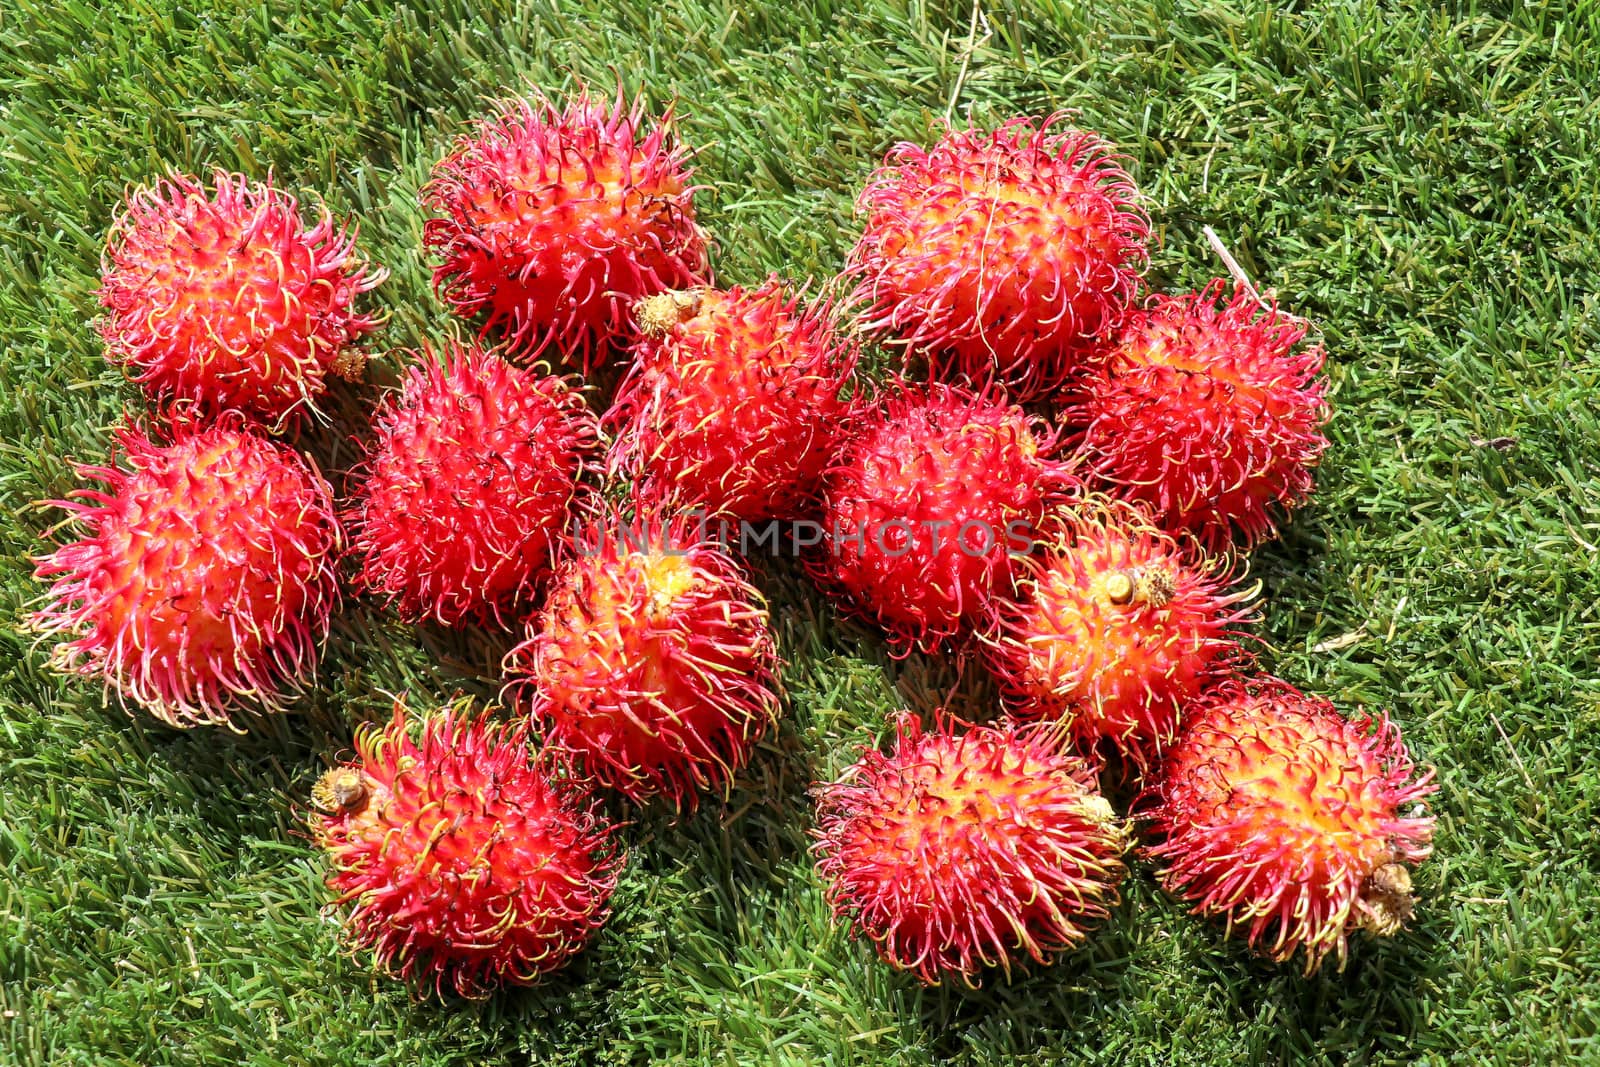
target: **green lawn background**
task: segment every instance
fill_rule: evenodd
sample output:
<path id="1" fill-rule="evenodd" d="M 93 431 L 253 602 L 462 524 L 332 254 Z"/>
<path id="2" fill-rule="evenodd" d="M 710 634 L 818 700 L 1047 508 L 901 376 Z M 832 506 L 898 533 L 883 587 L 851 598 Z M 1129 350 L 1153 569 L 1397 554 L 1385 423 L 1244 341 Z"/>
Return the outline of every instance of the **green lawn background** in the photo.
<path id="1" fill-rule="evenodd" d="M 0 15 L 0 866 L 0 1059 L 5 1064 L 1108 1064 L 1600 1062 L 1597 638 L 1597 337 L 1600 15 L 1594 3 L 1424 5 L 1095 2 L 638 3 L 126 2 L 2 0 Z M 398 350 L 454 328 L 428 289 L 416 192 L 431 164 L 486 99 L 521 86 L 613 85 L 618 78 L 659 106 L 674 99 L 706 188 L 698 200 L 722 281 L 831 277 L 853 239 L 852 194 L 891 142 L 933 138 L 941 118 L 1069 109 L 1123 146 L 1155 219 L 1154 284 L 1193 288 L 1221 270 L 1200 231 L 1215 226 L 1259 283 L 1323 327 L 1336 410 L 1316 502 L 1253 566 L 1266 585 L 1268 665 L 1350 710 L 1390 708 L 1439 778 L 1437 856 L 1418 871 L 1419 923 L 1390 944 L 1356 940 L 1349 968 L 1307 979 L 1256 960 L 1158 895 L 1145 869 L 1129 879 L 1125 904 L 1086 949 L 1057 966 L 977 993 L 924 989 L 885 968 L 830 920 L 805 854 L 809 781 L 835 773 L 903 705 L 926 708 L 955 681 L 950 664 L 921 657 L 898 664 L 780 567 L 763 571 L 786 657 L 789 716 L 731 800 L 681 824 L 638 819 L 613 921 L 591 951 L 555 982 L 472 1005 L 421 1003 L 340 951 L 297 809 L 326 760 L 401 690 L 421 705 L 461 691 L 492 699 L 503 638 L 416 631 L 356 603 L 338 620 L 314 697 L 242 738 L 212 729 L 181 734 L 132 720 L 90 685 L 55 678 L 17 623 L 36 592 L 27 560 L 62 513 L 34 505 L 74 486 L 69 458 L 95 462 L 136 394 L 104 360 L 91 323 L 103 236 L 124 187 L 168 168 L 266 171 L 360 219 L 362 248 L 394 272 L 376 296 L 393 317 L 374 347 Z M 307 443 L 329 470 L 354 460 L 347 434 L 400 364 L 377 363 L 372 386 L 340 395 L 340 422 Z"/>

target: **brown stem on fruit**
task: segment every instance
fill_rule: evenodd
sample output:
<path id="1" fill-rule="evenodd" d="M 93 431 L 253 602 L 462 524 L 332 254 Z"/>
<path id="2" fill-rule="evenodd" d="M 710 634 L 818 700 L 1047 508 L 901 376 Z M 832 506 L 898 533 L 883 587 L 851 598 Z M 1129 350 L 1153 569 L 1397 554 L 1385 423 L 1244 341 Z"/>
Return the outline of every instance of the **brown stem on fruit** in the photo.
<path id="1" fill-rule="evenodd" d="M 669 290 L 641 300 L 634 305 L 635 318 L 641 331 L 648 337 L 660 337 L 699 312 L 702 300 L 702 290 Z"/>
<path id="2" fill-rule="evenodd" d="M 1403 927 L 1413 915 L 1415 899 L 1411 892 L 1412 884 L 1408 869 L 1399 863 L 1390 863 L 1377 868 L 1364 883 L 1357 904 L 1360 914 L 1358 925 L 1376 936 L 1390 936 Z"/>
<path id="3" fill-rule="evenodd" d="M 313 804 L 328 812 L 358 813 L 365 808 L 370 793 L 361 773 L 351 768 L 336 768 L 325 773 L 313 787 L 311 796 Z"/>
<path id="4" fill-rule="evenodd" d="M 367 362 L 365 355 L 357 349 L 347 347 L 336 356 L 331 366 L 332 372 L 341 379 L 351 382 L 359 382 L 364 375 Z"/>
<path id="5" fill-rule="evenodd" d="M 1141 601 L 1155 608 L 1162 608 L 1173 600 L 1177 590 L 1177 576 L 1169 569 L 1158 567 L 1143 569 L 1138 576 L 1136 594 Z"/>
<path id="6" fill-rule="evenodd" d="M 1155 608 L 1162 608 L 1172 600 L 1176 592 L 1176 574 L 1164 568 L 1153 567 L 1134 570 L 1114 572 L 1106 577 L 1104 584 L 1105 594 L 1112 603 L 1117 605 L 1146 604 Z"/>
<path id="7" fill-rule="evenodd" d="M 1103 797 L 1097 794 L 1086 794 L 1079 800 L 1079 810 L 1082 815 L 1103 830 L 1114 844 L 1118 855 L 1126 854 L 1133 846 L 1134 842 L 1132 829 L 1128 823 L 1119 818 L 1111 804 Z"/>

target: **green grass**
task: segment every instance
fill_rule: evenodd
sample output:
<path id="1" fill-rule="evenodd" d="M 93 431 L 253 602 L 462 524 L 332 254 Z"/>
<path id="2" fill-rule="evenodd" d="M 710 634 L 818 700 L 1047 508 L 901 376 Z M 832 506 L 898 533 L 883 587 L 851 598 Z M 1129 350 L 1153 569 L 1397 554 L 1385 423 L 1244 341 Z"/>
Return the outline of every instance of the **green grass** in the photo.
<path id="1" fill-rule="evenodd" d="M 0 1061 L 18 1064 L 968 1064 L 1495 1063 L 1600 1062 L 1600 853 L 1593 837 L 1600 796 L 1599 420 L 1595 410 L 1600 272 L 1600 11 L 1593 3 L 1424 5 L 1105 2 L 936 3 L 679 0 L 540 3 L 245 2 L 0 2 L 0 768 Z M 295 806 L 358 721 L 384 712 L 388 693 L 493 695 L 501 639 L 418 632 L 355 604 L 338 621 L 316 695 L 242 739 L 217 730 L 177 733 L 132 720 L 91 686 L 54 677 L 15 623 L 36 591 L 27 561 L 60 512 L 33 504 L 71 489 L 69 458 L 96 460 L 133 392 L 104 360 L 91 327 L 102 237 L 123 188 L 171 166 L 268 171 L 361 219 L 363 247 L 395 272 L 378 297 L 394 314 L 380 344 L 400 349 L 451 327 L 427 287 L 415 190 L 462 122 L 508 88 L 617 80 L 677 106 L 708 189 L 701 199 L 723 279 L 829 278 L 853 239 L 852 193 L 891 141 L 929 138 L 942 116 L 1070 108 L 1125 147 L 1157 221 L 1156 283 L 1192 287 L 1220 270 L 1200 234 L 1213 225 L 1260 283 L 1323 327 L 1337 408 L 1317 500 L 1254 566 L 1268 594 L 1269 667 L 1351 709 L 1389 707 L 1439 776 L 1437 857 L 1419 869 L 1420 922 L 1392 943 L 1357 942 L 1348 969 L 1310 979 L 1257 961 L 1162 898 L 1143 869 L 1130 878 L 1126 903 L 1088 948 L 1053 968 L 975 993 L 923 989 L 880 965 L 829 920 L 805 855 L 808 781 L 833 772 L 904 703 L 920 706 L 950 683 L 949 665 L 917 658 L 900 665 L 787 574 L 766 574 L 786 656 L 789 717 L 731 800 L 677 826 L 652 816 L 635 823 L 614 919 L 591 951 L 553 983 L 473 1005 L 421 1003 L 340 951 Z M 318 455 L 338 467 L 351 451 L 325 433 Z"/>

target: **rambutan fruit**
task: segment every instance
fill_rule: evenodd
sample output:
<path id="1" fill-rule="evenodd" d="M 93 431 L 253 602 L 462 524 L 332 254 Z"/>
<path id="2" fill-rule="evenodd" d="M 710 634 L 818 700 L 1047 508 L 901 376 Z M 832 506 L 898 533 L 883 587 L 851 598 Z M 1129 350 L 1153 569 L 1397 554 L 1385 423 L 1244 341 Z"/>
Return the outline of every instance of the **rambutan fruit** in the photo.
<path id="1" fill-rule="evenodd" d="M 957 379 L 980 386 L 998 380 L 1019 402 L 1034 399 L 1067 381 L 1101 340 L 1117 328 L 1131 307 L 1145 262 L 1149 224 L 1134 184 L 1106 143 L 1094 133 L 1052 130 L 1061 115 L 1040 119 L 1016 118 L 991 131 L 950 130 L 931 148 L 899 143 L 868 182 L 859 200 L 865 230 L 850 256 L 846 272 L 857 280 L 853 300 L 863 306 L 862 328 L 926 356 L 936 380 Z"/>
<path id="2" fill-rule="evenodd" d="M 331 375 L 358 378 L 365 361 L 349 346 L 376 326 L 378 318 L 355 310 L 356 297 L 380 284 L 388 272 L 370 269 L 354 250 L 354 232 L 338 227 L 324 209 L 314 225 L 304 223 L 295 199 L 272 185 L 218 170 L 209 193 L 197 179 L 179 174 L 132 192 L 118 215 L 108 240 L 99 299 L 109 312 L 99 323 L 109 360 L 127 366 L 152 399 L 193 403 L 210 413 L 236 409 L 278 428 L 314 409 Z"/>
<path id="3" fill-rule="evenodd" d="M 1102 498 L 1080 502 L 1062 517 L 1043 557 L 1028 559 L 1016 599 L 998 598 L 985 641 L 990 662 L 1014 710 L 1023 717 L 1064 720 L 1086 753 L 1107 742 L 1142 768 L 1173 739 L 1181 711 L 1210 685 L 1248 660 L 1235 627 L 1252 618 L 1251 602 L 1259 588 L 1234 589 L 1234 572 L 1226 564 L 1198 559 L 1171 536 L 1154 527 L 1138 508 Z"/>
<path id="4" fill-rule="evenodd" d="M 1075 483 L 1067 465 L 1052 458 L 1056 435 L 1007 402 L 939 383 L 916 387 L 901 383 L 863 423 L 827 476 L 823 514 L 824 555 L 811 561 L 812 572 L 824 586 L 844 592 L 853 610 L 885 627 L 898 653 L 917 646 L 930 652 L 984 620 L 992 596 L 1012 593 L 1017 558 L 1029 554 L 1046 515 Z"/>
<path id="5" fill-rule="evenodd" d="M 825 306 L 802 311 L 775 277 L 758 289 L 700 290 L 659 294 L 641 301 L 637 314 L 643 332 L 634 364 L 606 418 L 616 438 L 609 464 L 613 476 L 632 480 L 637 500 L 654 503 L 670 500 L 751 522 L 796 517 L 815 503 L 823 474 L 848 421 L 851 401 L 841 394 L 855 364 L 856 350 L 836 338 Z"/>
<path id="6" fill-rule="evenodd" d="M 910 713 L 901 718 L 894 752 L 887 756 L 870 749 L 834 783 L 817 787 L 818 827 L 814 832 L 818 869 L 836 913 L 849 918 L 855 931 L 873 941 L 883 959 L 933 985 L 952 975 L 970 984 L 982 967 L 1000 966 L 1009 977 L 1012 960 L 1024 955 L 1042 964 L 1084 940 L 1089 924 L 1107 914 L 1123 875 L 1124 833 L 1108 803 L 1098 794 L 1089 765 L 1062 749 L 1060 732 L 1047 724 L 979 726 L 957 734 L 948 719 L 926 733 Z"/>
<path id="7" fill-rule="evenodd" d="M 84 535 L 36 561 L 36 577 L 50 582 L 47 607 L 29 617 L 30 627 L 48 636 L 63 636 L 51 659 L 59 669 L 103 678 L 109 687 L 172 726 L 234 725 L 229 713 L 248 707 L 276 711 L 313 671 L 338 595 L 335 561 L 342 541 L 328 486 L 296 453 L 234 425 L 244 421 L 235 415 L 202 430 L 180 421 L 167 444 L 157 444 L 136 426 L 123 429 L 117 437 L 126 467 L 78 466 L 78 475 L 104 483 L 105 489 L 75 489 L 72 500 L 54 502 L 72 513 Z"/>
<path id="8" fill-rule="evenodd" d="M 359 494 L 346 516 L 352 531 L 352 547 L 362 560 L 357 585 L 390 600 L 407 620 L 435 619 L 446 626 L 474 620 L 506 627 L 530 610 L 541 583 L 550 573 L 554 549 L 563 539 L 581 477 L 598 445 L 598 429 L 580 394 L 561 379 L 509 364 L 495 352 L 452 343 L 441 357 L 427 351 L 408 374 L 398 398 L 389 399 L 379 412 L 375 444 L 358 472 Z"/>
<path id="9" fill-rule="evenodd" d="M 620 94 L 610 107 L 581 91 L 563 110 L 544 97 L 504 101 L 438 164 L 422 193 L 423 204 L 440 215 L 425 222 L 424 244 L 440 260 L 433 270 L 434 286 L 446 303 L 465 318 L 483 315 L 483 331 L 501 331 L 512 354 L 533 357 L 553 346 L 555 358 L 580 363 L 584 371 L 604 360 L 619 339 L 630 336 L 632 306 L 639 298 L 667 290 L 691 288 L 706 281 L 705 239 L 694 220 L 687 150 L 675 139 L 670 111 L 658 120 L 647 120 L 641 100 L 629 105 Z"/>
<path id="10" fill-rule="evenodd" d="M 1431 771 L 1414 779 L 1412 761 L 1395 725 L 1386 718 L 1346 720 L 1324 699 L 1302 693 L 1276 678 L 1226 682 L 1195 709 L 1140 802 L 1154 838 L 1148 854 L 1166 865 L 1160 876 L 1163 886 L 1204 915 L 1225 917 L 1229 930 L 1241 926 L 1252 948 L 1278 963 L 1303 950 L 1307 975 L 1316 971 L 1330 951 L 1344 964 L 1351 929 L 1389 936 L 1410 919 L 1413 908 L 1409 867 L 1430 855 L 1433 820 L 1414 802 L 1434 791 Z"/>
<path id="11" fill-rule="evenodd" d="M 1327 443 L 1320 429 L 1327 416 L 1324 352 L 1316 345 L 1298 348 L 1307 326 L 1275 309 L 1263 310 L 1243 287 L 1222 303 L 1224 283 L 1218 280 L 1196 295 L 1157 298 L 1133 316 L 1104 368 L 1083 382 L 1064 418 L 1080 426 L 1090 466 L 1098 477 L 1151 508 L 1160 525 L 1172 531 L 1187 531 L 1212 552 L 1221 552 L 1239 537 L 1247 547 L 1276 535 L 1274 508 L 1286 511 L 1303 503 L 1311 494 L 1313 469 Z"/>
<path id="12" fill-rule="evenodd" d="M 696 807 L 700 790 L 726 788 L 780 713 L 776 677 L 778 658 L 765 603 L 729 555 L 686 516 L 647 515 L 630 521 L 614 517 L 578 534 L 573 552 L 559 567 L 540 617 L 529 625 L 527 639 L 506 656 L 509 687 L 530 692 L 529 715 L 543 727 L 546 746 L 576 772 L 639 803 L 659 794 L 681 812 Z"/>
<path id="13" fill-rule="evenodd" d="M 610 827 L 600 820 L 581 791 L 553 780 L 541 762 L 530 762 L 524 729 L 499 726 L 457 704 L 423 718 L 418 738 L 408 733 L 406 709 L 397 701 L 393 721 L 381 728 L 369 725 L 358 734 L 356 760 L 328 771 L 313 789 L 312 833 L 328 858 L 327 885 L 339 895 L 333 906 L 354 905 L 345 927 L 353 946 L 372 950 L 382 970 L 469 998 L 483 997 L 501 984 L 529 984 L 566 964 L 589 943 L 608 917 L 608 904 L 622 861 Z"/>

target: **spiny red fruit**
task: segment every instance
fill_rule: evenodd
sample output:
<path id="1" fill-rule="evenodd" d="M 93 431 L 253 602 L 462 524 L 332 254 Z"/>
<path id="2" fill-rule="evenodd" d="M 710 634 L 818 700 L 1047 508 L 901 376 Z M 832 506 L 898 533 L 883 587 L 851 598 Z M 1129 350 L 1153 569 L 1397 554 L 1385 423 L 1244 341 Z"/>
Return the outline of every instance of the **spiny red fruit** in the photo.
<path id="1" fill-rule="evenodd" d="M 775 673 L 778 660 L 764 599 L 744 578 L 734 561 L 685 517 L 647 516 L 632 520 L 612 519 L 580 533 L 573 554 L 561 564 L 540 617 L 529 627 L 527 639 L 507 656 L 506 667 L 513 686 L 531 688 L 530 715 L 544 728 L 547 747 L 595 781 L 639 803 L 659 794 L 681 811 L 696 807 L 700 790 L 726 788 L 779 713 Z"/>
<path id="2" fill-rule="evenodd" d="M 398 399 L 387 402 L 377 418 L 377 439 L 360 475 L 360 496 L 347 514 L 362 566 L 357 583 L 394 603 L 407 619 L 433 618 L 447 625 L 475 619 L 506 627 L 527 611 L 552 566 L 553 549 L 562 541 L 579 478 L 598 442 L 598 430 L 580 395 L 560 379 L 513 366 L 493 352 L 451 344 L 441 359 L 428 351 L 408 375 Z"/>
<path id="3" fill-rule="evenodd" d="M 65 638 L 52 657 L 60 669 L 103 678 L 108 686 L 170 725 L 232 724 L 230 713 L 250 706 L 276 711 L 313 671 L 338 595 L 335 561 L 341 538 L 327 484 L 292 451 L 230 425 L 235 417 L 206 429 L 177 424 L 168 443 L 159 445 L 134 426 L 117 435 L 125 467 L 78 467 L 80 476 L 102 482 L 105 489 L 76 489 L 73 500 L 54 502 L 72 512 L 84 536 L 37 560 L 36 578 L 50 581 L 47 607 L 30 617 L 32 628 Z"/>
<path id="4" fill-rule="evenodd" d="M 1124 835 L 1085 762 L 1061 750 L 1058 734 L 1040 725 L 976 727 L 958 735 L 947 720 L 926 734 L 910 714 L 902 717 L 893 754 L 869 751 L 836 782 L 818 788 L 817 866 L 836 914 L 849 917 L 856 931 L 873 941 L 884 960 L 932 985 L 951 975 L 970 983 L 982 967 L 999 965 L 1009 975 L 1012 961 L 1023 955 L 1042 963 L 1083 941 L 1088 924 L 1106 915 L 1123 874 Z"/>
<path id="5" fill-rule="evenodd" d="M 1246 659 L 1234 627 L 1250 619 L 1255 589 L 1233 589 L 1233 572 L 1219 563 L 1194 559 L 1175 539 L 1154 527 L 1136 507 L 1093 499 L 1076 506 L 1065 516 L 1044 557 L 1029 561 L 1016 598 L 998 600 L 987 640 L 990 661 L 1015 710 L 1026 717 L 1065 720 L 1086 753 L 1107 741 L 1142 768 L 1171 741 L 1179 724 L 1179 710 Z"/>
<path id="6" fill-rule="evenodd" d="M 1042 119 L 1016 118 L 991 131 L 949 130 L 932 149 L 899 143 L 869 181 L 858 202 L 867 222 L 846 269 L 857 281 L 854 299 L 864 305 L 863 328 L 897 339 L 911 352 L 925 352 L 936 378 L 957 378 L 977 384 L 1002 381 L 1017 400 L 1028 400 L 1057 388 L 1073 374 L 1097 341 L 1117 329 L 1131 306 L 1145 261 L 1149 226 L 1133 183 L 1107 145 L 1095 134 L 1071 130 L 1051 132 L 1061 115 Z"/>
<path id="7" fill-rule="evenodd" d="M 899 652 L 918 647 L 931 651 L 983 620 L 992 596 L 1011 592 L 1017 556 L 1028 554 L 1049 510 L 1074 483 L 1066 466 L 1050 457 L 1057 441 L 1035 420 L 1003 400 L 936 383 L 924 387 L 899 384 L 853 438 L 828 476 L 823 515 L 826 555 L 811 564 L 819 581 L 846 594 L 855 610 L 885 626 Z"/>
<path id="8" fill-rule="evenodd" d="M 218 170 L 210 193 L 197 179 L 179 174 L 133 192 L 118 215 L 109 238 L 99 299 L 109 312 L 99 324 L 110 360 L 127 365 L 151 397 L 197 403 L 210 413 L 234 408 L 276 426 L 314 409 L 330 375 L 357 378 L 365 364 L 349 346 L 376 326 L 378 319 L 355 310 L 356 297 L 382 282 L 386 270 L 369 270 L 354 249 L 354 232 L 337 227 L 325 209 L 312 227 L 303 222 L 295 199 L 272 186 Z"/>
<path id="9" fill-rule="evenodd" d="M 1387 718 L 1346 720 L 1324 699 L 1304 694 L 1276 678 L 1229 682 L 1195 712 L 1142 801 L 1156 841 L 1148 853 L 1167 865 L 1160 878 L 1168 891 L 1192 903 L 1199 914 L 1224 916 L 1230 929 L 1238 924 L 1254 949 L 1278 963 L 1303 950 L 1307 975 L 1315 971 L 1330 951 L 1344 964 L 1349 931 L 1360 928 L 1381 936 L 1394 933 L 1412 916 L 1409 866 L 1429 856 L 1433 821 L 1415 802 L 1434 790 L 1431 771 L 1414 779 L 1412 762 L 1395 726 Z"/>
<path id="10" fill-rule="evenodd" d="M 610 831 L 581 795 L 552 780 L 542 765 L 530 763 L 523 729 L 503 729 L 457 705 L 425 717 L 415 739 L 408 730 L 405 708 L 397 702 L 393 720 L 383 728 L 368 725 L 357 737 L 357 760 L 327 772 L 313 791 L 313 834 L 329 857 L 328 886 L 339 895 L 334 905 L 354 904 L 345 928 L 355 946 L 372 950 L 383 970 L 470 998 L 485 996 L 500 984 L 529 984 L 564 965 L 587 945 L 608 916 L 608 904 L 622 861 Z"/>
<path id="11" fill-rule="evenodd" d="M 581 92 L 563 110 L 541 95 L 503 102 L 438 164 L 421 195 L 425 205 L 442 216 L 425 222 L 424 243 L 439 260 L 433 271 L 435 289 L 454 310 L 465 317 L 484 316 L 483 330 L 502 332 L 512 353 L 534 356 L 553 346 L 557 358 L 579 362 L 586 371 L 606 356 L 615 339 L 629 334 L 632 303 L 645 295 L 701 284 L 707 271 L 704 237 L 694 221 L 687 150 L 676 141 L 669 114 L 647 121 L 641 100 L 628 105 L 621 95 L 609 107 Z"/>
<path id="12" fill-rule="evenodd" d="M 1276 535 L 1274 511 L 1293 509 L 1310 497 L 1313 468 L 1327 444 L 1320 429 L 1327 416 L 1324 352 L 1317 345 L 1298 348 L 1307 326 L 1275 309 L 1263 310 L 1242 287 L 1225 303 L 1219 280 L 1200 293 L 1175 298 L 1159 297 L 1133 317 L 1104 369 L 1086 381 L 1065 418 L 1084 427 L 1081 435 L 1095 473 L 1130 497 L 1149 505 L 1165 529 L 1188 531 L 1210 551 L 1221 552 L 1239 536 L 1248 547 Z"/>
<path id="13" fill-rule="evenodd" d="M 815 502 L 823 472 L 834 457 L 835 444 L 847 422 L 851 402 L 840 394 L 854 366 L 856 352 L 835 337 L 825 306 L 802 311 L 775 277 L 758 289 L 700 290 L 666 293 L 642 301 L 637 312 L 643 334 L 633 367 L 606 419 L 617 432 L 610 463 L 613 475 L 633 481 L 637 499 L 649 502 L 672 500 L 752 522 L 797 516 Z"/>

